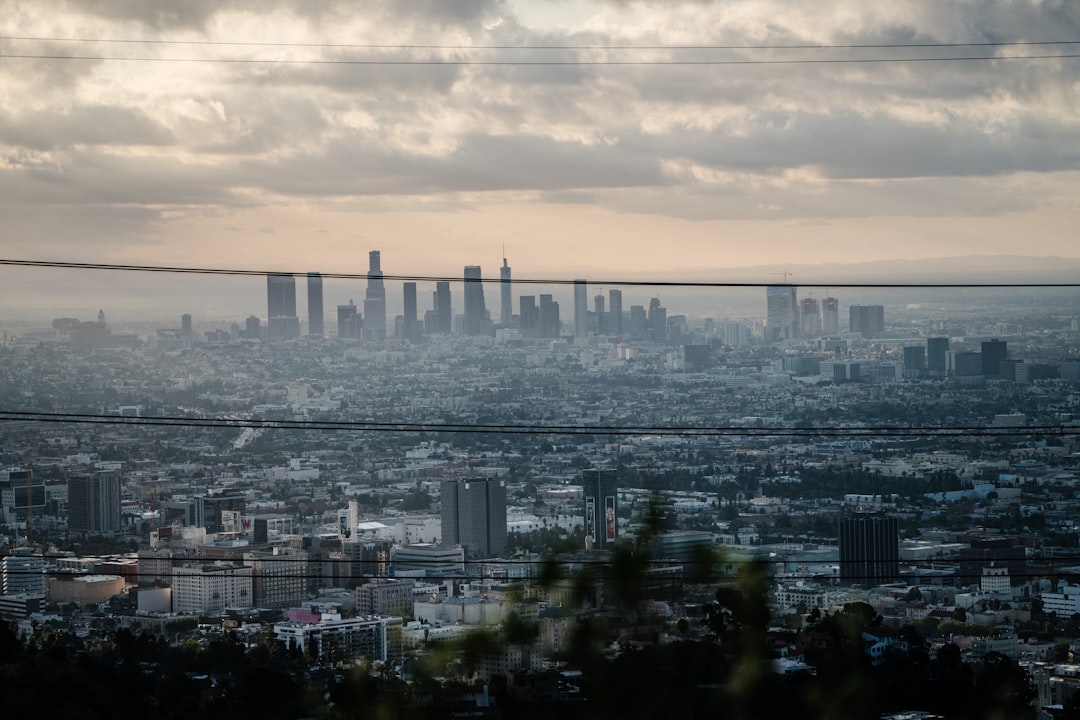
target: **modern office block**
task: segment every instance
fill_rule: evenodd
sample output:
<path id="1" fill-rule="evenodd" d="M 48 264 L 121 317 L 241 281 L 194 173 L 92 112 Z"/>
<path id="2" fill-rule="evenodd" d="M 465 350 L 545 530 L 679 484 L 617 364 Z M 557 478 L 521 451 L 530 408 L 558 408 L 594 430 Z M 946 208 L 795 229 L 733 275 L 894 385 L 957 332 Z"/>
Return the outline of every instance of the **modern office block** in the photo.
<path id="1" fill-rule="evenodd" d="M 895 581 L 899 575 L 899 532 L 896 518 L 875 514 L 858 514 L 839 520 L 840 579 L 854 584 L 875 585 Z"/>
<path id="2" fill-rule="evenodd" d="M 462 545 L 467 557 L 480 558 L 497 557 L 505 554 L 507 543 L 506 501 L 506 488 L 504 480 L 475 478 L 471 479 L 447 479 L 442 482 L 440 499 L 443 543 L 447 545 Z"/>
<path id="3" fill-rule="evenodd" d="M 617 474 L 615 470 L 605 469 L 593 469 L 583 471 L 581 480 L 583 494 L 586 542 L 591 543 L 592 547 L 598 549 L 611 546 L 618 538 Z"/>

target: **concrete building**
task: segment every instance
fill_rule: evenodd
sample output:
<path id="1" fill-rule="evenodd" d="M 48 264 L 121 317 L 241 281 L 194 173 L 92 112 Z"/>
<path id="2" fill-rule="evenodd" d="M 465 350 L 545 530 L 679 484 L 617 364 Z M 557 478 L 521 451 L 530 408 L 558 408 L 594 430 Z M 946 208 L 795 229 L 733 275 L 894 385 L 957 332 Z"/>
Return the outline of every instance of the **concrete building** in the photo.
<path id="1" fill-rule="evenodd" d="M 442 481 L 440 497 L 442 525 L 442 537 L 444 544 L 463 546 L 467 557 L 476 558 L 498 557 L 505 554 L 507 545 L 506 500 L 506 485 L 504 480 L 474 478 L 470 479 L 447 479 Z"/>
<path id="2" fill-rule="evenodd" d="M 402 619 L 398 617 L 390 618 L 365 617 L 343 618 L 339 615 L 324 613 L 317 622 L 309 623 L 294 621 L 275 624 L 273 630 L 275 638 L 289 647 L 295 646 L 311 656 L 337 660 L 366 658 L 374 662 L 390 662 L 400 659 L 402 655 L 401 631 Z"/>
<path id="3" fill-rule="evenodd" d="M 379 580 L 361 585 L 356 589 L 357 599 L 357 614 L 409 618 L 413 617 L 413 599 L 415 584 L 412 580 Z"/>
<path id="4" fill-rule="evenodd" d="M 115 575 L 60 575 L 49 579 L 47 592 L 48 602 L 60 604 L 74 603 L 78 605 L 96 605 L 107 601 L 111 598 L 122 593 L 126 585 L 122 577 Z"/>
<path id="5" fill-rule="evenodd" d="M 256 550 L 244 554 L 244 563 L 252 567 L 252 602 L 255 607 L 277 609 L 288 608 L 300 602 L 307 596 L 308 580 L 311 570 L 310 558 L 307 554 L 276 547 L 269 550 Z"/>
<path id="6" fill-rule="evenodd" d="M 210 614 L 223 612 L 227 608 L 253 608 L 253 569 L 248 566 L 235 565 L 230 563 L 221 563 L 212 565 L 174 567 L 171 577 L 173 613 Z"/>
<path id="7" fill-rule="evenodd" d="M 5 556 L 0 561 L 0 594 L 11 595 L 27 593 L 38 594 L 45 592 L 45 562 L 43 556 L 24 552 Z"/>

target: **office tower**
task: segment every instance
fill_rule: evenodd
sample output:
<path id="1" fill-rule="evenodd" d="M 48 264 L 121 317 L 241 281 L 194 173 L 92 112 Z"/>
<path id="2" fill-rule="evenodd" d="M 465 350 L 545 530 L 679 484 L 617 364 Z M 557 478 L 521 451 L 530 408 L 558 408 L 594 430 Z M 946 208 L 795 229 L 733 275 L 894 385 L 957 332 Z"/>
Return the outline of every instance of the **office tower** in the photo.
<path id="1" fill-rule="evenodd" d="M 512 304 L 511 273 L 511 267 L 507 264 L 507 260 L 504 256 L 502 266 L 500 269 L 500 323 L 505 327 L 509 327 L 512 323 L 512 317 L 513 313 Z"/>
<path id="2" fill-rule="evenodd" d="M 603 294 L 594 295 L 594 306 L 593 317 L 590 322 L 590 331 L 598 335 L 607 335 L 609 331 L 608 328 L 608 318 L 605 309 L 605 303 L 606 299 Z"/>
<path id="3" fill-rule="evenodd" d="M 820 310 L 818 301 L 813 298 L 805 298 L 800 303 L 800 334 L 805 337 L 816 337 L 820 335 L 822 327 Z"/>
<path id="4" fill-rule="evenodd" d="M 24 593 L 40 594 L 46 591 L 45 562 L 43 556 L 34 554 L 30 548 L 17 548 L 13 554 L 5 556 L 0 560 L 0 594 L 7 595 L 14 595 Z"/>
<path id="5" fill-rule="evenodd" d="M 841 580 L 855 584 L 874 585 L 896 581 L 899 575 L 899 537 L 897 519 L 877 514 L 857 514 L 839 521 L 839 559 Z"/>
<path id="6" fill-rule="evenodd" d="M 120 500 L 121 482 L 117 475 L 103 472 L 92 475 L 78 475 L 70 477 L 68 481 L 68 522 L 71 531 L 96 535 L 112 534 L 120 530 Z"/>
<path id="7" fill-rule="evenodd" d="M 436 284 L 436 289 L 433 296 L 434 302 L 433 308 L 435 316 L 434 332 L 438 334 L 451 334 L 453 321 L 451 293 L 449 281 L 438 281 Z"/>
<path id="8" fill-rule="evenodd" d="M 667 323 L 666 308 L 661 306 L 659 298 L 651 298 L 648 311 L 648 333 L 653 341 L 658 342 L 665 342 L 667 338 Z"/>
<path id="9" fill-rule="evenodd" d="M 839 335 L 839 304 L 837 299 L 833 297 L 827 297 L 822 300 L 821 306 L 822 312 L 822 334 L 826 336 L 834 336 Z"/>
<path id="10" fill-rule="evenodd" d="M 931 337 L 927 339 L 927 368 L 928 372 L 931 376 L 944 377 L 947 371 L 947 356 L 950 346 L 950 339 L 947 337 Z"/>
<path id="11" fill-rule="evenodd" d="M 623 324 L 622 295 L 621 290 L 615 289 L 609 291 L 609 333 L 616 338 L 620 338 L 623 334 Z"/>
<path id="12" fill-rule="evenodd" d="M 903 350 L 904 364 L 904 368 L 905 372 L 919 373 L 926 370 L 926 348 L 920 345 L 918 346 L 905 346 Z"/>
<path id="13" fill-rule="evenodd" d="M 296 314 L 296 299 L 295 278 L 288 274 L 267 274 L 268 321 L 268 336 L 270 340 L 285 340 L 297 338 L 300 334 L 299 320 Z"/>
<path id="14" fill-rule="evenodd" d="M 308 272 L 307 278 L 308 336 L 324 336 L 323 284 L 321 274 L 317 272 Z"/>
<path id="15" fill-rule="evenodd" d="M 417 342 L 421 341 L 423 328 L 418 320 L 417 311 L 417 287 L 415 282 L 407 282 L 403 284 L 403 336 L 412 342 Z"/>
<path id="16" fill-rule="evenodd" d="M 193 334 L 192 315 L 184 313 L 181 317 L 181 340 L 184 347 L 190 347 L 193 341 Z"/>
<path id="17" fill-rule="evenodd" d="M 589 330 L 587 286 L 587 281 L 582 279 L 576 279 L 573 284 L 574 290 L 574 332 L 575 338 L 584 338 L 589 334 Z"/>
<path id="18" fill-rule="evenodd" d="M 464 271 L 464 305 L 464 335 L 490 335 L 488 317 L 485 303 L 481 266 L 465 266 Z"/>
<path id="19" fill-rule="evenodd" d="M 591 469 L 582 472 L 582 479 L 586 543 L 597 549 L 610 547 L 618 538 L 617 519 L 617 474 L 615 470 L 603 469 Z"/>
<path id="20" fill-rule="evenodd" d="M 851 333 L 859 333 L 865 338 L 872 338 L 883 333 L 884 329 L 884 307 L 879 305 L 852 305 L 849 309 L 849 328 Z"/>
<path id="21" fill-rule="evenodd" d="M 519 325 L 522 335 L 529 337 L 535 337 L 539 336 L 540 321 L 539 309 L 536 303 L 536 296 L 523 296 L 519 297 Z"/>
<path id="22" fill-rule="evenodd" d="M 648 328 L 648 317 L 644 306 L 638 305 L 631 305 L 629 312 L 629 336 L 633 339 L 642 339 L 646 337 Z"/>
<path id="23" fill-rule="evenodd" d="M 380 251 L 370 251 L 368 276 L 363 315 L 364 319 L 362 336 L 366 340 L 384 340 L 387 334 L 385 289 L 381 267 L 381 256 Z"/>
<path id="24" fill-rule="evenodd" d="M 983 374 L 983 361 L 981 353 L 977 352 L 951 351 L 951 350 L 946 353 L 946 374 L 953 377 L 975 377 Z"/>
<path id="25" fill-rule="evenodd" d="M 338 337 L 341 339 L 359 339 L 361 336 L 362 324 L 362 319 L 358 312 L 357 307 L 351 299 L 347 305 L 337 305 L 337 315 Z"/>
<path id="26" fill-rule="evenodd" d="M 539 297 L 540 302 L 539 309 L 539 336 L 545 338 L 557 338 L 561 336 L 561 322 L 559 314 L 559 306 L 558 302 L 554 301 L 552 294 L 541 294 Z"/>
<path id="27" fill-rule="evenodd" d="M 1008 358 L 1007 342 L 995 339 L 988 341 L 981 342 L 981 355 L 982 375 L 988 375 L 995 376 L 1000 374 L 1000 363 Z"/>
<path id="28" fill-rule="evenodd" d="M 766 316 L 766 339 L 773 341 L 792 339 L 797 333 L 797 291 L 794 285 L 782 284 L 784 285 L 771 285 L 766 288 L 767 311 Z"/>
<path id="29" fill-rule="evenodd" d="M 245 319 L 245 328 L 243 332 L 243 336 L 248 339 L 259 340 L 261 337 L 261 322 L 259 318 L 253 315 Z"/>
<path id="30" fill-rule="evenodd" d="M 506 503 L 506 485 L 502 479 L 444 479 L 441 484 L 440 502 L 441 506 L 442 538 L 444 544 L 463 546 L 467 557 L 480 558 L 498 557 L 505 554 L 507 542 Z"/>

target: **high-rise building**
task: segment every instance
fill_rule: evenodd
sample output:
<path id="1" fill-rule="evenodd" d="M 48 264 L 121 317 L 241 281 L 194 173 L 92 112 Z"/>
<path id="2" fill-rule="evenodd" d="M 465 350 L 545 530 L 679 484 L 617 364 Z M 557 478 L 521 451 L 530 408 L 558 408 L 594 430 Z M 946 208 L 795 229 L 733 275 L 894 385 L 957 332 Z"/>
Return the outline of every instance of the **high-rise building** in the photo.
<path id="1" fill-rule="evenodd" d="M 512 323 L 512 317 L 513 313 L 512 302 L 511 269 L 504 256 L 502 266 L 500 269 L 500 323 L 505 327 L 509 327 Z"/>
<path id="2" fill-rule="evenodd" d="M 91 475 L 75 475 L 68 479 L 68 522 L 70 531 L 95 535 L 106 535 L 120 532 L 121 484 L 120 479 L 117 475 L 106 472 L 101 472 Z"/>
<path id="3" fill-rule="evenodd" d="M 323 280 L 319 272 L 308 272 L 307 278 L 308 335 L 320 337 L 324 336 Z"/>
<path id="4" fill-rule="evenodd" d="M 605 309 L 606 297 L 602 294 L 597 294 L 594 298 L 594 307 L 593 316 L 590 321 L 590 331 L 598 335 L 606 335 L 609 333 L 608 324 L 608 317 Z"/>
<path id="5" fill-rule="evenodd" d="M 475 478 L 471 479 L 444 479 L 441 484 L 440 500 L 443 543 L 447 545 L 462 545 L 467 557 L 482 558 L 498 557 L 505 554 L 507 546 L 506 497 L 506 486 L 504 480 Z"/>
<path id="6" fill-rule="evenodd" d="M 529 337 L 539 337 L 540 321 L 539 309 L 536 303 L 536 296 L 531 295 L 527 296 L 524 295 L 519 297 L 519 325 L 522 335 Z"/>
<path id="7" fill-rule="evenodd" d="M 413 342 L 419 342 L 422 337 L 423 325 L 418 321 L 417 308 L 417 286 L 415 282 L 407 282 L 403 284 L 403 313 L 404 337 Z"/>
<path id="8" fill-rule="evenodd" d="M 899 577 L 899 532 L 896 518 L 875 514 L 858 514 L 839 520 L 839 560 L 841 580 L 857 584 L 872 585 L 893 582 Z"/>
<path id="9" fill-rule="evenodd" d="M 629 310 L 629 336 L 633 339 L 643 339 L 647 336 L 648 328 L 648 316 L 644 307 L 640 305 L 632 305 Z"/>
<path id="10" fill-rule="evenodd" d="M 622 292 L 618 289 L 611 289 L 609 292 L 609 321 L 608 325 L 610 334 L 616 338 L 622 337 L 623 333 L 623 327 Z"/>
<path id="11" fill-rule="evenodd" d="M 559 303 L 553 300 L 552 294 L 541 294 L 539 297 L 540 302 L 538 315 L 539 329 L 539 336 L 545 338 L 557 338 L 561 336 L 561 323 L 559 311 Z"/>
<path id="12" fill-rule="evenodd" d="M 839 303 L 837 299 L 833 297 L 827 297 L 822 300 L 822 334 L 829 337 L 839 335 Z"/>
<path id="13" fill-rule="evenodd" d="M 464 305 L 464 335 L 489 335 L 491 330 L 485 302 L 481 266 L 464 266 Z"/>
<path id="14" fill-rule="evenodd" d="M 296 297 L 295 278 L 290 274 L 272 274 L 267 274 L 268 322 L 268 336 L 270 340 L 285 340 L 297 338 L 300 334 L 299 321 L 296 312 Z"/>
<path id="15" fill-rule="evenodd" d="M 192 315 L 184 313 L 181 317 L 181 340 L 184 347 L 190 347 L 193 341 L 193 334 Z"/>
<path id="16" fill-rule="evenodd" d="M 593 548 L 599 549 L 611 546 L 618 538 L 617 520 L 618 516 L 617 495 L 618 486 L 616 470 L 607 469 L 591 469 L 582 472 L 583 495 L 586 543 L 591 542 Z"/>
<path id="17" fill-rule="evenodd" d="M 982 341 L 981 346 L 982 374 L 984 375 L 995 376 L 1000 374 L 1000 366 L 1001 362 L 1008 359 L 1007 342 L 995 339 L 987 341 Z"/>
<path id="18" fill-rule="evenodd" d="M 768 340 L 776 341 L 794 338 L 797 333 L 798 326 L 797 307 L 797 291 L 795 286 L 787 284 L 771 285 L 766 288 L 767 311 L 766 316 L 766 336 Z"/>
<path id="19" fill-rule="evenodd" d="M 384 340 L 387 334 L 386 309 L 386 300 L 383 273 L 381 269 L 381 254 L 378 250 L 369 252 L 369 263 L 368 278 L 363 311 L 364 320 L 362 333 L 365 340 Z"/>
<path id="20" fill-rule="evenodd" d="M 436 284 L 436 289 L 434 293 L 434 316 L 435 314 L 434 332 L 438 334 L 451 334 L 453 322 L 452 305 L 450 285 L 450 281 L 438 281 Z"/>
<path id="21" fill-rule="evenodd" d="M 816 337 L 820 335 L 822 327 L 820 310 L 818 301 L 814 298 L 804 298 L 800 303 L 800 334 L 805 337 Z"/>
<path id="22" fill-rule="evenodd" d="M 933 377 L 944 377 L 947 372 L 947 356 L 950 350 L 950 339 L 947 337 L 931 337 L 927 339 L 927 369 L 929 374 Z"/>
<path id="23" fill-rule="evenodd" d="M 585 338 L 589 333 L 588 302 L 588 296 L 587 281 L 583 279 L 576 279 L 573 284 L 574 292 L 574 332 L 575 338 Z"/>
<path id="24" fill-rule="evenodd" d="M 849 328 L 851 333 L 859 333 L 865 338 L 872 338 L 884 333 L 884 308 L 880 305 L 852 305 L 849 309 Z"/>
<path id="25" fill-rule="evenodd" d="M 28 548 L 17 548 L 14 554 L 4 556 L 0 561 L 0 594 L 7 595 L 14 595 L 24 593 L 30 593 L 39 594 L 45 592 L 46 587 L 45 568 L 45 561 L 42 555 L 35 554 Z"/>
<path id="26" fill-rule="evenodd" d="M 904 368 L 905 372 L 919 373 L 926 370 L 926 348 L 920 345 L 916 346 L 905 346 L 903 350 L 904 354 Z"/>
<path id="27" fill-rule="evenodd" d="M 262 333 L 261 322 L 259 318 L 253 315 L 245 319 L 245 328 L 242 336 L 248 339 L 259 340 Z"/>
<path id="28" fill-rule="evenodd" d="M 361 337 L 362 323 L 362 319 L 354 302 L 351 299 L 347 305 L 337 305 L 337 316 L 338 338 L 343 339 L 358 339 Z"/>
<path id="29" fill-rule="evenodd" d="M 656 342 L 665 342 L 667 338 L 667 322 L 666 309 L 660 303 L 660 298 L 651 298 L 648 310 L 648 333 L 651 339 Z"/>

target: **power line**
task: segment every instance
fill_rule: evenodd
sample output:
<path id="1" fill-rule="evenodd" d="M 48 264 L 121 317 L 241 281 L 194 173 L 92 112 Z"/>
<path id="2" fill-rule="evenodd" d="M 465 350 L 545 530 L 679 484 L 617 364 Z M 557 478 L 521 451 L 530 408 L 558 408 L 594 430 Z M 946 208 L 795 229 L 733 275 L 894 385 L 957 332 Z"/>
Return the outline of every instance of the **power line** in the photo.
<path id="1" fill-rule="evenodd" d="M 0 40 L 18 41 L 118 44 L 242 47 L 342 48 L 347 49 L 454 50 L 550 50 L 554 51 L 659 50 L 812 50 L 835 49 L 892 49 L 1047 46 L 1080 44 L 1079 40 L 953 42 L 820 44 L 747 44 L 735 45 L 713 44 L 524 44 L 518 45 L 496 44 L 393 44 L 359 43 L 329 43 L 266 41 L 234 41 L 67 37 L 47 36 L 10 36 L 0 36 Z"/>
<path id="2" fill-rule="evenodd" d="M 497 424 L 292 420 L 224 418 L 196 418 L 172 416 L 129 417 L 105 414 L 16 411 L 0 411 L 0 421 L 208 428 L 239 428 L 336 431 L 479 434 L 649 436 L 750 437 L 962 437 L 1048 435 L 1065 436 L 1080 435 L 1080 426 L 977 427 L 973 426 L 924 426 L 826 427 L 806 428 L 775 426 L 763 427 L 715 426 L 632 426 L 519 425 Z"/>
<path id="3" fill-rule="evenodd" d="M 0 53 L 0 58 L 72 61 L 113 61 L 159 63 L 233 64 L 244 65 L 266 64 L 289 65 L 366 66 L 627 66 L 726 66 L 749 65 L 792 65 L 922 63 L 1011 60 L 1036 60 L 1080 58 L 1080 53 L 1062 53 L 1004 56 L 951 56 L 880 58 L 860 58 L 733 60 L 548 60 L 525 61 L 505 60 L 433 60 L 415 59 L 403 60 L 381 59 L 321 59 L 213 58 L 86 55 L 66 55 L 15 53 Z"/>
<path id="4" fill-rule="evenodd" d="M 136 272 L 265 277 L 269 275 L 306 276 L 309 271 L 290 271 L 118 264 L 0 258 L 0 266 L 30 267 L 60 269 L 99 270 Z M 1060 282 L 900 283 L 848 283 L 829 281 L 825 282 L 797 283 L 800 288 L 870 288 L 891 289 L 918 288 L 961 289 L 994 288 L 1080 288 L 1080 281 Z M 589 285 L 604 285 L 654 287 L 755 288 L 774 286 L 776 282 L 686 281 L 587 279 Z M 319 272 L 321 278 L 356 280 L 376 279 L 398 281 L 435 282 L 465 282 L 464 277 L 400 274 L 386 274 L 372 275 L 364 273 Z M 581 281 L 573 279 L 523 279 L 512 279 L 512 284 L 539 285 L 573 285 Z M 499 277 L 489 276 L 468 282 L 502 283 Z"/>

